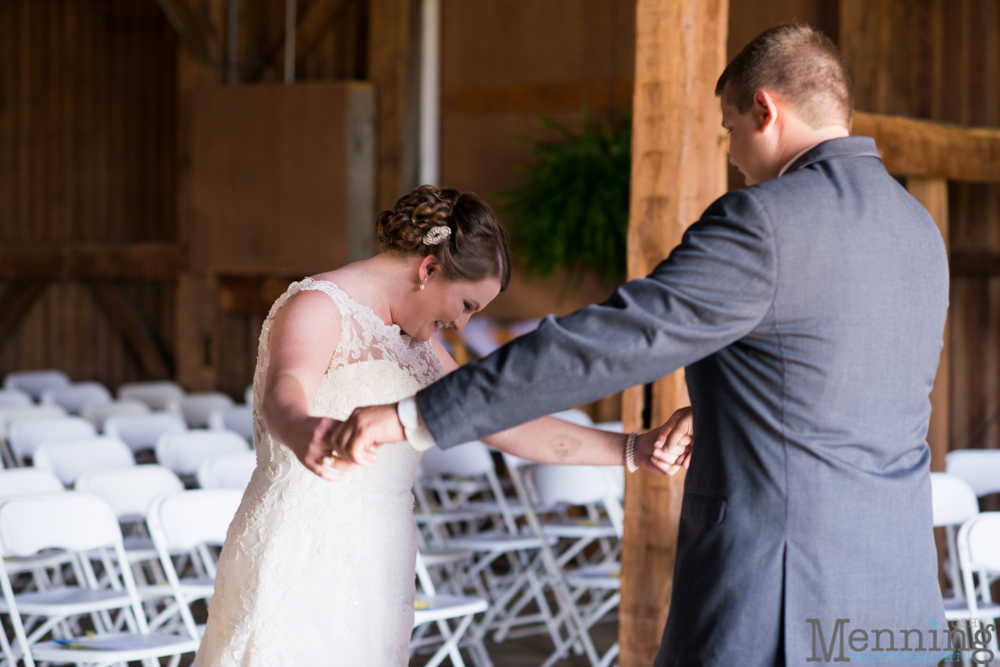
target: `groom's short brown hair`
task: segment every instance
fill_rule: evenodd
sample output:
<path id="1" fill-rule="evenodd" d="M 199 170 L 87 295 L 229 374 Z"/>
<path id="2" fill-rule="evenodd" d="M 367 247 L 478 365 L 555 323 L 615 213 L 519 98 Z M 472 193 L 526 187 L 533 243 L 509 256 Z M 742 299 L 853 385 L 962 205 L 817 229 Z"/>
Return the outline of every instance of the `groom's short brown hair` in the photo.
<path id="1" fill-rule="evenodd" d="M 777 93 L 787 100 L 800 118 L 814 129 L 835 125 L 842 125 L 850 129 L 853 118 L 854 105 L 850 75 L 838 49 L 828 37 L 806 25 L 780 25 L 763 32 L 743 48 L 728 65 L 718 80 L 715 93 L 725 102 L 734 105 L 741 114 L 747 113 L 753 106 L 756 93 L 762 90 Z"/>

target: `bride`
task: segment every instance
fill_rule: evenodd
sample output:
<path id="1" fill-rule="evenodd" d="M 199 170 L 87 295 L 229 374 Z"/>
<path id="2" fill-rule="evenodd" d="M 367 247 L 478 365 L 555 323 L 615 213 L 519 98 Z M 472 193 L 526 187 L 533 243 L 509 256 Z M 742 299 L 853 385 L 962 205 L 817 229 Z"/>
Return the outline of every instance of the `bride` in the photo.
<path id="1" fill-rule="evenodd" d="M 343 420 L 358 406 L 399 402 L 458 366 L 432 334 L 446 326 L 459 330 L 510 283 L 510 259 L 503 232 L 492 210 L 476 196 L 424 185 L 398 201 L 394 210 L 381 212 L 376 223 L 381 254 L 293 284 L 274 304 L 263 325 L 254 380 L 254 428 L 258 464 L 223 546 L 205 634 L 194 667 L 308 667 L 319 666 L 382 667 L 407 665 L 413 614 L 416 539 L 411 488 L 420 453 L 405 442 L 388 445 L 361 459 L 359 468 L 333 456 L 328 436 L 334 419 Z M 545 417 L 486 440 L 494 446 L 538 461 L 621 466 L 625 437 Z M 658 470 L 650 460 L 659 435 L 655 429 L 637 442 L 637 458 L 646 469 Z"/>

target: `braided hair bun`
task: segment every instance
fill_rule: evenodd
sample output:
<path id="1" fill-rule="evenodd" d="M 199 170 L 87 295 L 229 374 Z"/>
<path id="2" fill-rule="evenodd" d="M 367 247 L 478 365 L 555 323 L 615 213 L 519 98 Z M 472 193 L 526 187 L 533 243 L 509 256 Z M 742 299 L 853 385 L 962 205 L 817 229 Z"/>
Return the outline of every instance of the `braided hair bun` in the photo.
<path id="1" fill-rule="evenodd" d="M 445 278 L 452 280 L 478 281 L 491 277 L 499 278 L 502 291 L 509 285 L 511 274 L 511 262 L 503 230 L 490 206 L 473 193 L 461 193 L 456 190 L 424 185 L 399 199 L 393 210 L 381 211 L 375 226 L 381 251 L 402 254 L 432 255 L 438 260 Z"/>

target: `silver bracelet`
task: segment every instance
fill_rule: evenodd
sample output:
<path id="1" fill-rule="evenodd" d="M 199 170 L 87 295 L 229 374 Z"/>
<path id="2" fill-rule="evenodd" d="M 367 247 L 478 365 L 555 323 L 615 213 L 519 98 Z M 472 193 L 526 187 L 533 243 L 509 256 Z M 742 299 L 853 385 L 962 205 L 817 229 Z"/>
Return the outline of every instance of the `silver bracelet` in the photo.
<path id="1" fill-rule="evenodd" d="M 635 442 L 638 435 L 638 432 L 632 432 L 628 437 L 626 441 L 625 452 L 625 456 L 626 466 L 629 472 L 632 473 L 636 472 L 638 468 L 635 462 L 634 453 Z"/>

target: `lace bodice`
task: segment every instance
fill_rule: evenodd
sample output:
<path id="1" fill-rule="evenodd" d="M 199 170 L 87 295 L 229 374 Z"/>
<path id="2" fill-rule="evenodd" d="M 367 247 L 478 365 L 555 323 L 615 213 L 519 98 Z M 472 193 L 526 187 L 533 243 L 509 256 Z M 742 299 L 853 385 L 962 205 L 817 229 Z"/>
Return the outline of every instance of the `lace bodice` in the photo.
<path id="1" fill-rule="evenodd" d="M 391 403 L 412 395 L 444 373 L 431 344 L 414 341 L 394 325 L 387 325 L 369 308 L 353 300 L 333 282 L 308 279 L 292 284 L 274 304 L 262 327 L 254 384 L 254 430 L 258 464 L 224 544 L 207 630 L 195 662 L 196 667 L 254 667 L 268 665 L 340 665 L 381 667 L 406 665 L 408 640 L 412 626 L 416 540 L 412 514 L 412 482 L 420 454 L 405 442 L 380 446 L 377 461 L 370 469 L 354 468 L 342 482 L 328 482 L 308 471 L 288 448 L 270 436 L 261 417 L 262 384 L 270 362 L 269 338 L 274 317 L 287 300 L 303 289 L 327 293 L 341 314 L 341 337 L 311 407 L 310 415 L 344 419 L 358 406 Z"/>

